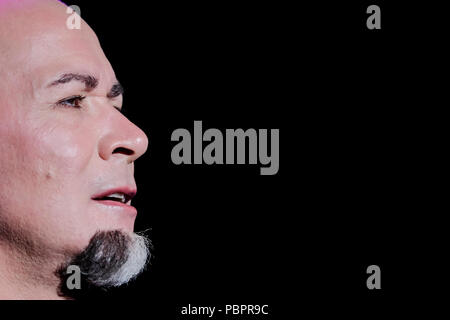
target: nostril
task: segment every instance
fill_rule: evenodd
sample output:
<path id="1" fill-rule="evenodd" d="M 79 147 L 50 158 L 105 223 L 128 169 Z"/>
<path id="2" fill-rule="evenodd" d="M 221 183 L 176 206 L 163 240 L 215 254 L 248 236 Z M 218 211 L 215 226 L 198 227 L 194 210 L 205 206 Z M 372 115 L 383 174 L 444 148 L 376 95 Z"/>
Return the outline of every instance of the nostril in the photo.
<path id="1" fill-rule="evenodd" d="M 113 154 L 117 153 L 127 155 L 133 155 L 134 153 L 134 151 L 123 147 L 119 147 L 115 149 L 114 148 Z"/>

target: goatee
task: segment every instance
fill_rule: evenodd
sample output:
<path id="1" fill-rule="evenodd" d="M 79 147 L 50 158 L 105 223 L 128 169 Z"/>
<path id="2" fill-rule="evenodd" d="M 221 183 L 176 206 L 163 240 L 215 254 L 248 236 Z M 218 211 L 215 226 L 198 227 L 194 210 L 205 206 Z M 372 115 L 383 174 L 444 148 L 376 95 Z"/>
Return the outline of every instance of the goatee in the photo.
<path id="1" fill-rule="evenodd" d="M 127 283 L 138 275 L 145 269 L 150 257 L 150 242 L 144 235 L 135 233 L 128 234 L 118 230 L 112 231 L 99 231 L 92 237 L 87 247 L 81 252 L 75 255 L 66 263 L 59 268 L 56 272 L 61 281 L 59 289 L 59 295 L 68 298 L 80 298 L 86 292 L 97 289 L 105 289 L 113 287 L 117 287 Z M 67 272 L 69 266 L 74 266 L 78 267 L 81 273 L 81 289 L 68 288 L 67 282 L 71 274 Z"/>

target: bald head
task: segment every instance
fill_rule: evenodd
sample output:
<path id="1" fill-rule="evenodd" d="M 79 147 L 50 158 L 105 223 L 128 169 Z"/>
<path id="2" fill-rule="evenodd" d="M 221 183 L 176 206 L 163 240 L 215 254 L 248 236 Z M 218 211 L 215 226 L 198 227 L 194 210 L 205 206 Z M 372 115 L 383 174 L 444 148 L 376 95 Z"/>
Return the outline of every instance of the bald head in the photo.
<path id="1" fill-rule="evenodd" d="M 28 72 L 41 62 L 46 57 L 54 62 L 60 62 L 64 59 L 69 58 L 68 53 L 78 56 L 88 50 L 94 49 L 98 54 L 97 60 L 105 60 L 96 35 L 88 25 L 83 21 L 80 30 L 67 28 L 66 23 L 69 16 L 66 12 L 67 8 L 64 4 L 56 0 L 0 0 L 0 63 L 2 67 L 0 75 L 11 72 L 15 73 L 21 69 Z"/>
<path id="2" fill-rule="evenodd" d="M 31 49 L 36 40 L 45 41 L 48 36 L 57 33 L 62 37 L 68 30 L 66 27 L 66 20 L 68 16 L 66 12 L 67 7 L 62 3 L 56 0 L 0 0 L 0 46 L 2 55 L 8 54 L 8 58 L 13 58 L 17 53 L 17 49 L 22 51 L 26 48 Z M 28 43 L 27 47 L 24 46 Z"/>
<path id="3" fill-rule="evenodd" d="M 82 20 L 80 29 L 69 29 L 66 24 L 68 17 L 66 5 L 56 0 L 0 0 L 0 80 L 3 85 L 3 95 L 6 91 L 10 94 L 20 88 L 22 96 L 40 96 L 40 90 L 47 85 L 48 81 L 54 80 L 62 74 L 75 73 L 85 74 L 103 80 L 101 83 L 116 82 L 114 73 L 100 46 L 98 39 L 92 29 Z M 0 99 L 0 109 L 3 104 Z"/>

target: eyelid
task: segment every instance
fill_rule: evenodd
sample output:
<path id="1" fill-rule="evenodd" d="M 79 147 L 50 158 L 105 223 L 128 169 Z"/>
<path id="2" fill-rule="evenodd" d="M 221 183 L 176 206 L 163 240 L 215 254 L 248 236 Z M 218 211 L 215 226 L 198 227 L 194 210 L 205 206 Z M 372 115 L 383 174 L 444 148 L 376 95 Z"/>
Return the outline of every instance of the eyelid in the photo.
<path id="1" fill-rule="evenodd" d="M 83 107 L 81 105 L 73 106 L 71 106 L 65 103 L 71 100 L 79 100 L 80 102 L 84 100 L 86 97 L 87 96 L 76 95 L 72 95 L 74 96 L 67 97 L 60 100 L 54 105 L 58 106 L 69 107 L 80 109 Z M 112 106 L 121 113 L 123 114 L 123 112 L 122 108 L 116 107 L 118 106 Z"/>
<path id="2" fill-rule="evenodd" d="M 67 107 L 71 107 L 64 103 L 67 102 L 71 100 L 79 100 L 80 102 L 86 98 L 86 96 L 76 95 L 72 95 L 74 96 L 67 97 L 60 100 L 55 104 L 57 105 Z M 76 108 L 81 108 L 81 106 L 73 106 Z"/>

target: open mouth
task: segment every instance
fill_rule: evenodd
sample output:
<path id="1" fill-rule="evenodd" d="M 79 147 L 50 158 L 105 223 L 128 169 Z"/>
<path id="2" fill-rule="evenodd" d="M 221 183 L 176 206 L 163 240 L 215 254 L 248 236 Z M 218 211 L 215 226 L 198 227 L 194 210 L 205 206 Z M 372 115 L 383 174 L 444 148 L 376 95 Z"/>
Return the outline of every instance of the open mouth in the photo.
<path id="1" fill-rule="evenodd" d="M 131 199 L 131 196 L 127 195 L 128 194 L 120 193 L 117 192 L 103 197 L 93 198 L 93 200 L 102 201 L 104 201 L 108 200 L 113 201 L 120 202 L 124 204 L 128 203 Z"/>
<path id="2" fill-rule="evenodd" d="M 136 194 L 136 188 L 126 186 L 107 190 L 101 192 L 91 197 L 95 204 L 99 210 L 98 212 L 118 213 L 130 219 L 134 220 L 137 214 L 137 209 L 130 203 Z"/>
<path id="3" fill-rule="evenodd" d="M 121 188 L 122 190 L 113 190 L 107 191 L 93 197 L 91 198 L 96 201 L 108 203 L 117 202 L 117 204 L 125 204 L 130 205 L 131 203 L 132 198 L 135 196 L 136 192 L 134 191 L 130 191 L 124 190 Z"/>

